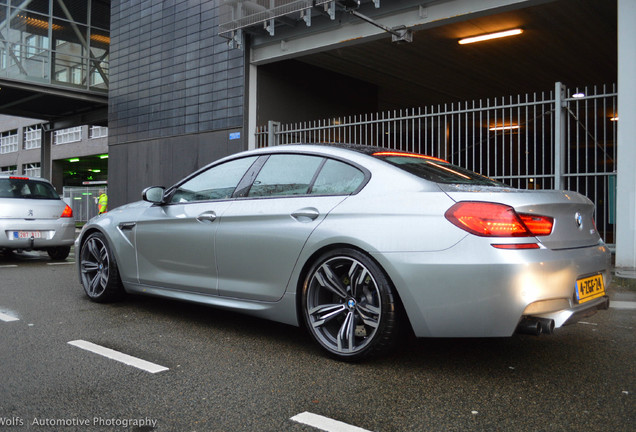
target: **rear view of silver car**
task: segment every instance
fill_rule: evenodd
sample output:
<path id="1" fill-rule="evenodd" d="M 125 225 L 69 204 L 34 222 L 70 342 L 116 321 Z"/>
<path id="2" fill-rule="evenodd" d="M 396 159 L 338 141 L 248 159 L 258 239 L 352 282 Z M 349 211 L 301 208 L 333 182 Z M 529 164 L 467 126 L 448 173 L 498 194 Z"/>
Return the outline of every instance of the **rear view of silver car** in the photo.
<path id="1" fill-rule="evenodd" d="M 46 179 L 0 175 L 0 251 L 45 250 L 53 260 L 65 260 L 69 254 L 70 248 L 74 241 L 75 223 L 72 210 L 58 195 L 50 182 Z"/>

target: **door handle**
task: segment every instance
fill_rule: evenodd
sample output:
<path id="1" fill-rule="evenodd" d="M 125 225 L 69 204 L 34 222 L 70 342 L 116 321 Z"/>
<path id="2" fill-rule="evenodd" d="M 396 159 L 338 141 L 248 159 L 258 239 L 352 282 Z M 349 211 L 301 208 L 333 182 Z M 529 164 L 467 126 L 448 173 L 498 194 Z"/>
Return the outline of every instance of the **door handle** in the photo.
<path id="1" fill-rule="evenodd" d="M 217 217 L 216 213 L 213 211 L 207 211 L 198 215 L 196 219 L 200 222 L 213 222 Z"/>
<path id="2" fill-rule="evenodd" d="M 310 222 L 318 218 L 320 214 L 316 208 L 311 207 L 307 208 L 300 209 L 290 214 L 293 218 L 299 222 L 303 222 L 305 223 Z"/>

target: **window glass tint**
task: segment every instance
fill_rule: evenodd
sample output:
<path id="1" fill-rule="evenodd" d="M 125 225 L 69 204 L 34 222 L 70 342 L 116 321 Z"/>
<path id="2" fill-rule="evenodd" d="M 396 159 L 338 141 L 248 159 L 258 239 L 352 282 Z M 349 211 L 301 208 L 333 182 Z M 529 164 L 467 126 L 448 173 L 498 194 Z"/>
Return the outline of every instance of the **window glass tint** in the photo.
<path id="1" fill-rule="evenodd" d="M 251 197 L 274 196 L 289 195 L 302 195 L 307 194 L 312 179 L 323 159 L 319 157 L 302 155 L 272 155 L 267 161 L 259 173 L 250 190 L 248 196 Z"/>
<path id="2" fill-rule="evenodd" d="M 179 186 L 172 195 L 170 202 L 176 203 L 224 199 L 230 198 L 239 182 L 245 173 L 258 157 L 254 156 L 231 161 L 213 167 L 201 173 Z"/>
<path id="3" fill-rule="evenodd" d="M 383 160 L 423 179 L 438 183 L 457 184 L 469 184 L 491 186 L 503 186 L 503 184 L 476 173 L 440 160 L 423 158 L 414 156 L 376 156 Z"/>
<path id="4" fill-rule="evenodd" d="M 350 194 L 354 192 L 364 180 L 364 174 L 358 169 L 347 164 L 333 160 L 328 160 L 323 167 L 316 179 L 310 194 L 333 195 Z"/>
<path id="5" fill-rule="evenodd" d="M 0 198 L 11 198 L 34 199 L 59 199 L 59 196 L 51 185 L 47 183 L 36 181 L 14 178 L 9 178 L 7 179 L 0 179 Z"/>

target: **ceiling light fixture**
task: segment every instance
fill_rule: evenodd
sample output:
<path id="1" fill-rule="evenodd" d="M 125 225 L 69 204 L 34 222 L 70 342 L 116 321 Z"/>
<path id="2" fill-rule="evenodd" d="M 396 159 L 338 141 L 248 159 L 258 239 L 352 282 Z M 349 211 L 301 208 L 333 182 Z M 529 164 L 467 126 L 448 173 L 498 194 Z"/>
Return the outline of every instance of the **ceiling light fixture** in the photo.
<path id="1" fill-rule="evenodd" d="M 500 126 L 490 127 L 489 130 L 492 131 L 493 131 L 514 130 L 519 129 L 520 126 L 518 125 L 512 125 L 508 126 Z"/>
<path id="2" fill-rule="evenodd" d="M 515 29 L 499 32 L 470 37 L 459 40 L 458 43 L 463 45 L 478 42 L 499 38 L 518 35 L 524 32 L 522 28 Z"/>

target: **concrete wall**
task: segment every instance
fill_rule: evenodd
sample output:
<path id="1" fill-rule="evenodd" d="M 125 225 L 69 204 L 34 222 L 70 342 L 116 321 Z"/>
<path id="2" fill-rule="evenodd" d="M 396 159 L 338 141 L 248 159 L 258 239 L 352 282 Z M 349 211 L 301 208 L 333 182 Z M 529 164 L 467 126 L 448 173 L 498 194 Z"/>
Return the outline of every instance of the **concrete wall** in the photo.
<path id="1" fill-rule="evenodd" d="M 258 67 L 258 90 L 257 125 L 264 125 L 270 120 L 286 123 L 291 122 L 321 119 L 378 111 L 378 88 L 374 85 L 294 60 L 288 60 Z"/>
<path id="2" fill-rule="evenodd" d="M 109 197 L 112 207 L 138 199 L 142 188 L 155 183 L 167 184 L 210 162 L 214 159 L 245 148 L 244 136 L 229 143 L 229 132 L 242 131 L 244 94 L 244 51 L 228 49 L 226 40 L 217 36 L 217 2 L 213 0 L 192 1 L 180 0 L 157 2 L 131 2 L 123 0 L 113 0 L 111 7 L 111 43 L 109 109 Z"/>

